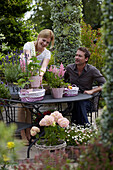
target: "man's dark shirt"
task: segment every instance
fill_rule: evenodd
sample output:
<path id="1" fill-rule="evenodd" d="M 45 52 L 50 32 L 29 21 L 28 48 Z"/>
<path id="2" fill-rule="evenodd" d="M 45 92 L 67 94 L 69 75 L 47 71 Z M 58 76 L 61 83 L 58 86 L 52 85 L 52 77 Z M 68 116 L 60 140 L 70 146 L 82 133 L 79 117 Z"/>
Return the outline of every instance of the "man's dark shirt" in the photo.
<path id="1" fill-rule="evenodd" d="M 70 64 L 66 67 L 66 71 L 64 76 L 65 82 L 69 82 L 73 85 L 74 84 L 78 86 L 81 92 L 83 92 L 85 90 L 91 90 L 94 82 L 95 82 L 99 83 L 96 85 L 101 86 L 106 82 L 104 81 L 106 81 L 102 74 L 100 72 L 97 68 L 89 64 L 86 64 L 85 68 L 83 70 L 81 75 L 79 77 L 77 69 L 76 64 Z"/>

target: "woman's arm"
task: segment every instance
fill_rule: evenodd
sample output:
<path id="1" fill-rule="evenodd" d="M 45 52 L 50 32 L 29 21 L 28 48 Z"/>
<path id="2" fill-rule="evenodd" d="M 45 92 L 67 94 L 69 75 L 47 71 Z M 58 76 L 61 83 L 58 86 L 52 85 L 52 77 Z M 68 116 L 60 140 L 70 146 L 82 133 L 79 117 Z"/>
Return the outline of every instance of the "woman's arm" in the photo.
<path id="1" fill-rule="evenodd" d="M 39 73 L 40 77 L 40 85 L 42 83 L 42 79 L 44 74 L 46 71 L 46 69 L 48 65 L 50 59 L 46 58 L 43 60 L 43 61 L 40 71 L 40 75 Z"/>
<path id="2" fill-rule="evenodd" d="M 49 59 L 47 58 L 46 57 L 43 61 L 40 71 L 40 76 L 43 76 L 46 71 L 47 65 L 48 67 Z"/>

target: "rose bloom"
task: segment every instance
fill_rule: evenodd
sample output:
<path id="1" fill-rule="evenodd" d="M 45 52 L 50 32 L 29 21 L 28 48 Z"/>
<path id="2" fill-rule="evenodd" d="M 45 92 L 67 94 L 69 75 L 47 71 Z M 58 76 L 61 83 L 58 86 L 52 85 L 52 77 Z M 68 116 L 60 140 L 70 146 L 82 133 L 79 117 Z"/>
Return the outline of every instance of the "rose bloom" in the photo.
<path id="1" fill-rule="evenodd" d="M 40 126 L 52 126 L 54 123 L 54 117 L 50 115 L 46 115 L 39 123 Z"/>
<path id="2" fill-rule="evenodd" d="M 51 116 L 53 116 L 56 123 L 57 122 L 58 124 L 58 119 L 63 118 L 62 114 L 58 111 L 53 111 L 55 112 L 51 113 Z"/>
<path id="3" fill-rule="evenodd" d="M 34 136 L 41 131 L 40 130 L 38 127 L 34 126 L 33 126 L 30 131 L 31 136 Z"/>
<path id="4" fill-rule="evenodd" d="M 63 117 L 63 118 L 58 119 L 58 124 L 63 128 L 64 128 L 68 127 L 69 123 L 69 120 L 68 119 Z"/>
<path id="5" fill-rule="evenodd" d="M 38 127 L 34 126 L 30 129 L 32 129 L 32 131 L 36 131 L 38 134 L 40 131 L 40 129 Z"/>
<path id="6" fill-rule="evenodd" d="M 38 132 L 34 131 L 30 130 L 30 132 L 31 136 L 35 136 L 37 133 Z"/>

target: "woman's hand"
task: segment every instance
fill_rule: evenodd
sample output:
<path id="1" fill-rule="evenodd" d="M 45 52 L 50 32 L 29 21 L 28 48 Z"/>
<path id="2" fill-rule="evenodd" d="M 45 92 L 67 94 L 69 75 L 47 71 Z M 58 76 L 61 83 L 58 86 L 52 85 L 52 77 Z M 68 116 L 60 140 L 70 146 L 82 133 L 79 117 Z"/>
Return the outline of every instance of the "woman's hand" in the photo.
<path id="1" fill-rule="evenodd" d="M 43 76 L 42 75 L 38 75 L 40 76 L 40 85 L 41 87 Z"/>

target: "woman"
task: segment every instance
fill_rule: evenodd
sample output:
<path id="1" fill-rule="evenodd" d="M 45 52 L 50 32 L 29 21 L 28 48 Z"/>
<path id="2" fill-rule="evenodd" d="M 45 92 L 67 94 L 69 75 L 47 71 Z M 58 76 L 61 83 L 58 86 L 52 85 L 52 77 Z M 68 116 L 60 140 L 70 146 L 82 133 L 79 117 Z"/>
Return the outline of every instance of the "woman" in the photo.
<path id="1" fill-rule="evenodd" d="M 54 45 L 54 33 L 49 29 L 45 29 L 41 31 L 38 35 L 37 41 L 32 42 L 28 42 L 24 45 L 23 50 L 24 50 L 24 54 L 28 56 L 28 63 L 29 61 L 32 56 L 36 56 L 38 60 L 40 60 L 41 69 L 40 69 L 41 71 L 39 75 L 40 77 L 40 85 L 42 82 L 43 76 L 46 71 L 47 66 L 48 66 L 49 61 L 51 57 L 51 52 L 45 48 L 48 47 L 51 42 L 51 44 L 50 48 L 52 48 Z M 24 122 L 31 123 L 31 114 L 29 110 L 27 109 L 20 109 L 18 113 L 18 117 L 20 122 Z M 28 130 L 27 128 L 26 132 L 26 134 L 24 130 L 21 131 L 21 135 L 22 139 L 27 140 L 27 142 L 30 138 L 29 128 Z M 26 111 L 26 116 L 25 114 Z"/>

